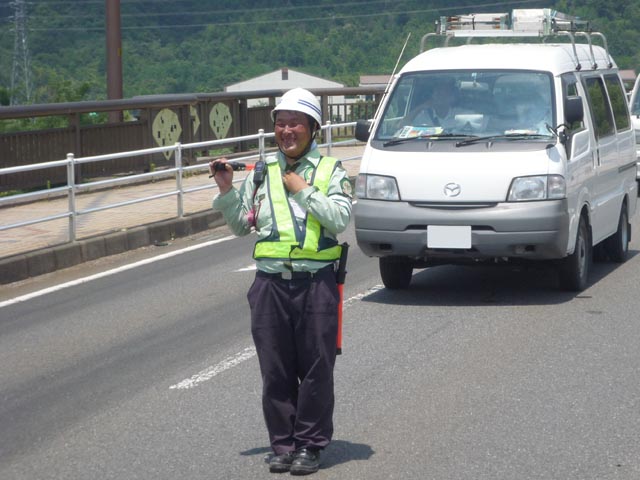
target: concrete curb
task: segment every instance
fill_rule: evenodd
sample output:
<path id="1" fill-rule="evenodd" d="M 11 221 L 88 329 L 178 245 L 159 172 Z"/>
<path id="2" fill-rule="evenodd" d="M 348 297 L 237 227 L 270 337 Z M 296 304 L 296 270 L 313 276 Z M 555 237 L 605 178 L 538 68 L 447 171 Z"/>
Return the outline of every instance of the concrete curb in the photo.
<path id="1" fill-rule="evenodd" d="M 85 239 L 72 243 L 55 246 L 19 255 L 0 259 L 0 284 L 7 284 L 66 268 L 103 257 L 118 254 L 123 252 L 189 235 L 226 224 L 220 212 L 206 211 L 181 218 L 177 218 Z"/>

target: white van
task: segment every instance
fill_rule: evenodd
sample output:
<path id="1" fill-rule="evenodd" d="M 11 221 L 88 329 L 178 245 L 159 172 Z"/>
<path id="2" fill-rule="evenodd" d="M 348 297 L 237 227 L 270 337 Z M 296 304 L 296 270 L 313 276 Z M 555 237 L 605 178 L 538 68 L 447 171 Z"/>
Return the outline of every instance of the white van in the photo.
<path id="1" fill-rule="evenodd" d="M 395 77 L 373 122 L 358 121 L 356 137 L 367 142 L 356 185 L 355 226 L 358 245 L 369 256 L 378 257 L 382 281 L 388 289 L 406 288 L 410 285 L 413 269 L 442 264 L 530 260 L 556 260 L 561 288 L 576 291 L 586 289 L 592 254 L 622 263 L 627 257 L 631 232 L 629 218 L 635 213 L 637 196 L 635 140 L 623 84 L 601 34 L 575 31 L 581 23 L 549 9 L 515 10 L 510 14 L 443 17 L 437 27 L 448 43 L 454 37 L 482 37 L 485 44 L 468 44 L 431 49 L 410 60 Z M 524 36 L 561 37 L 556 43 L 504 43 L 505 39 Z M 485 43 L 488 37 L 500 37 L 503 43 Z M 591 39 L 597 36 L 605 48 L 593 45 Z"/>

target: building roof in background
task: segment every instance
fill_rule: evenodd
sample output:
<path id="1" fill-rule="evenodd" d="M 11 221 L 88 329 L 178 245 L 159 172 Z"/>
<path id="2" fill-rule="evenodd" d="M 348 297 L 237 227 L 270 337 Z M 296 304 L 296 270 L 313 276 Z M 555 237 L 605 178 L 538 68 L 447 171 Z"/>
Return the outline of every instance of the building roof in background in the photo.
<path id="1" fill-rule="evenodd" d="M 322 78 L 310 75 L 287 68 L 281 68 L 281 69 L 237 83 L 229 85 L 225 87 L 225 92 L 254 91 L 276 89 L 288 89 L 298 87 L 310 89 L 317 88 L 335 88 L 344 87 L 343 84 Z"/>
<path id="2" fill-rule="evenodd" d="M 387 85 L 391 76 L 392 75 L 360 75 L 360 82 L 359 86 L 368 86 L 383 85 Z"/>
<path id="3" fill-rule="evenodd" d="M 636 73 L 634 69 L 626 70 L 621 70 L 623 69 L 619 70 L 620 75 L 623 81 L 627 82 L 628 81 L 635 81 L 636 77 Z"/>

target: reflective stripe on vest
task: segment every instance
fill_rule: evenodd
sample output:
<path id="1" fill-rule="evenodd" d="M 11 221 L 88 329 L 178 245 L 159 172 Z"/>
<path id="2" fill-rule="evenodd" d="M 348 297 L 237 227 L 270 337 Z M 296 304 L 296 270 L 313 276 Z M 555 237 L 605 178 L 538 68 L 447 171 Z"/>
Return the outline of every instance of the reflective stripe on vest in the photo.
<path id="1" fill-rule="evenodd" d="M 340 258 L 341 248 L 334 239 L 327 239 L 331 244 L 326 248 L 319 250 L 319 246 L 322 227 L 317 219 L 312 215 L 307 213 L 304 231 L 300 231 L 297 224 L 287 198 L 287 193 L 281 180 L 282 172 L 278 162 L 274 162 L 268 165 L 267 186 L 272 208 L 272 232 L 268 237 L 257 242 L 254 249 L 254 259 L 264 258 L 288 260 L 293 259 L 302 260 L 333 261 Z M 321 192 L 327 195 L 331 176 L 337 163 L 336 158 L 322 157 L 313 174 L 311 184 Z"/>

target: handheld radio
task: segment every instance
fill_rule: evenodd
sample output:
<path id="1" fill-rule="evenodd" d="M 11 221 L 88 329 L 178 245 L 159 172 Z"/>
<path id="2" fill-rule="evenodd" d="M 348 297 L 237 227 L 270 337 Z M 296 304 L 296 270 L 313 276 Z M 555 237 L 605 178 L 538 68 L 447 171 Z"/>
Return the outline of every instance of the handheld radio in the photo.
<path id="1" fill-rule="evenodd" d="M 259 160 L 259 161 L 255 163 L 253 181 L 256 186 L 256 187 L 262 184 L 264 180 L 265 173 L 265 163 L 263 160 Z"/>

